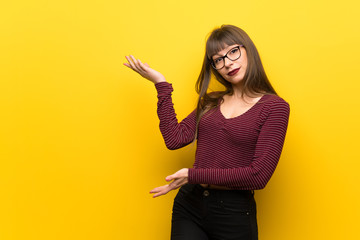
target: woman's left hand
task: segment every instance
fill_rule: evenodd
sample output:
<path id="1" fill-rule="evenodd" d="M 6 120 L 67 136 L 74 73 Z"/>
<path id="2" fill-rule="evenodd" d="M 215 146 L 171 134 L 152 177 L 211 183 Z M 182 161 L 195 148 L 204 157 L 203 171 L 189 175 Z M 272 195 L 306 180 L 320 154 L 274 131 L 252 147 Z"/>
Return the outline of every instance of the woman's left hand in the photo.
<path id="1" fill-rule="evenodd" d="M 155 193 L 153 196 L 153 198 L 163 195 L 167 194 L 169 191 L 174 190 L 178 188 L 187 183 L 188 183 L 188 168 L 183 168 L 175 173 L 166 177 L 166 181 L 172 181 L 171 183 L 166 185 L 155 188 L 149 192 L 151 193 Z"/>

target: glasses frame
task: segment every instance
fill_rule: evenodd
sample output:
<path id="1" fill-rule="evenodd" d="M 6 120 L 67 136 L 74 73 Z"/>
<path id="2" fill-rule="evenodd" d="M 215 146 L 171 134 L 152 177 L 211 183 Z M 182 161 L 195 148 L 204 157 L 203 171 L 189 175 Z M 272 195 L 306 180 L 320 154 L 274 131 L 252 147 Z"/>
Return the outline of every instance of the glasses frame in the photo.
<path id="1" fill-rule="evenodd" d="M 223 65 L 221 68 L 216 68 L 215 65 L 214 61 L 211 57 L 211 65 L 214 69 L 218 70 L 222 69 L 225 65 L 225 58 L 227 58 L 232 61 L 234 61 L 240 58 L 241 56 L 241 50 L 240 48 L 244 46 L 242 45 L 238 45 L 240 46 L 237 46 L 229 50 L 224 56 L 216 58 L 219 59 L 217 58 L 222 58 L 224 64 Z M 238 48 L 240 53 L 239 57 L 235 59 L 232 59 L 227 56 L 233 49 L 236 49 L 234 48 Z"/>

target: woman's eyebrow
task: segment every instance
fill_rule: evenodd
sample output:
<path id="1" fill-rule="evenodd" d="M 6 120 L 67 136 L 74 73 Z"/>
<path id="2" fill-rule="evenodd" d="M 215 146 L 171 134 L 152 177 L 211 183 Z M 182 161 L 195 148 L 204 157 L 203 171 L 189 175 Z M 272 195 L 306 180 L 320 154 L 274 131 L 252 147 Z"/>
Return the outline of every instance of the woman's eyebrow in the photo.
<path id="1" fill-rule="evenodd" d="M 232 48 L 228 50 L 225 52 L 226 53 L 222 55 L 221 55 L 218 53 L 217 53 L 214 55 L 212 56 L 217 56 L 215 55 L 223 57 L 225 54 L 227 54 L 227 52 L 231 50 Z"/>

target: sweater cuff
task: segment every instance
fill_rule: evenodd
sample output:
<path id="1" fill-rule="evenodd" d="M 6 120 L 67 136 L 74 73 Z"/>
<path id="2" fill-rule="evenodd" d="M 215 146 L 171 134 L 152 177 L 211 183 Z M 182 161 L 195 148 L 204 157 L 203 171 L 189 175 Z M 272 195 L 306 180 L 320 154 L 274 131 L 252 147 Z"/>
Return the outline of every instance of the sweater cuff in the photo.
<path id="1" fill-rule="evenodd" d="M 155 84 L 155 88 L 156 88 L 158 94 L 158 98 L 159 97 L 166 95 L 167 95 L 173 91 L 172 84 L 165 81 L 166 82 L 160 82 Z"/>
<path id="2" fill-rule="evenodd" d="M 192 184 L 206 184 L 223 185 L 219 180 L 220 176 L 223 175 L 227 176 L 226 169 L 221 169 L 224 171 L 219 172 L 220 169 L 216 169 L 206 168 L 189 168 L 188 175 L 188 182 Z"/>
<path id="3" fill-rule="evenodd" d="M 188 171 L 188 183 L 191 184 L 201 184 L 199 181 L 198 183 L 195 175 L 196 170 L 193 168 L 189 168 Z"/>

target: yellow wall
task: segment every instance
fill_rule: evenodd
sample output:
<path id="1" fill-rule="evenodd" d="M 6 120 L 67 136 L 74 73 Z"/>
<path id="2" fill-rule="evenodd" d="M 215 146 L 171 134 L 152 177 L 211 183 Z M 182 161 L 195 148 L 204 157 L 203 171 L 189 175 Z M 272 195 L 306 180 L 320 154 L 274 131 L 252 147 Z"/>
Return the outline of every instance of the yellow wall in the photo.
<path id="1" fill-rule="evenodd" d="M 147 191 L 165 183 L 164 177 L 183 167 L 190 167 L 193 161 L 194 147 L 173 151 L 167 150 L 159 133 L 156 112 L 156 92 L 153 85 L 122 65 L 125 55 L 133 54 L 164 74 L 174 87 L 174 101 L 179 118 L 185 117 L 195 106 L 194 84 L 200 69 L 206 35 L 216 26 L 227 23 L 242 27 L 252 38 L 259 50 L 268 75 L 279 94 L 291 104 L 291 115 L 285 147 L 277 170 L 266 188 L 256 193 L 260 239 L 273 240 L 336 239 L 358 239 L 360 235 L 358 229 L 360 193 L 359 188 L 359 103 L 358 92 L 360 87 L 358 71 L 360 51 L 359 4 L 356 0 L 332 1 L 240 1 L 236 0 L 222 1 L 164 1 L 69 0 L 55 1 L 33 0 L 2 1 L 0 9 L 0 240 L 100 239 L 169 239 L 172 200 L 176 192 L 153 200 Z"/>

